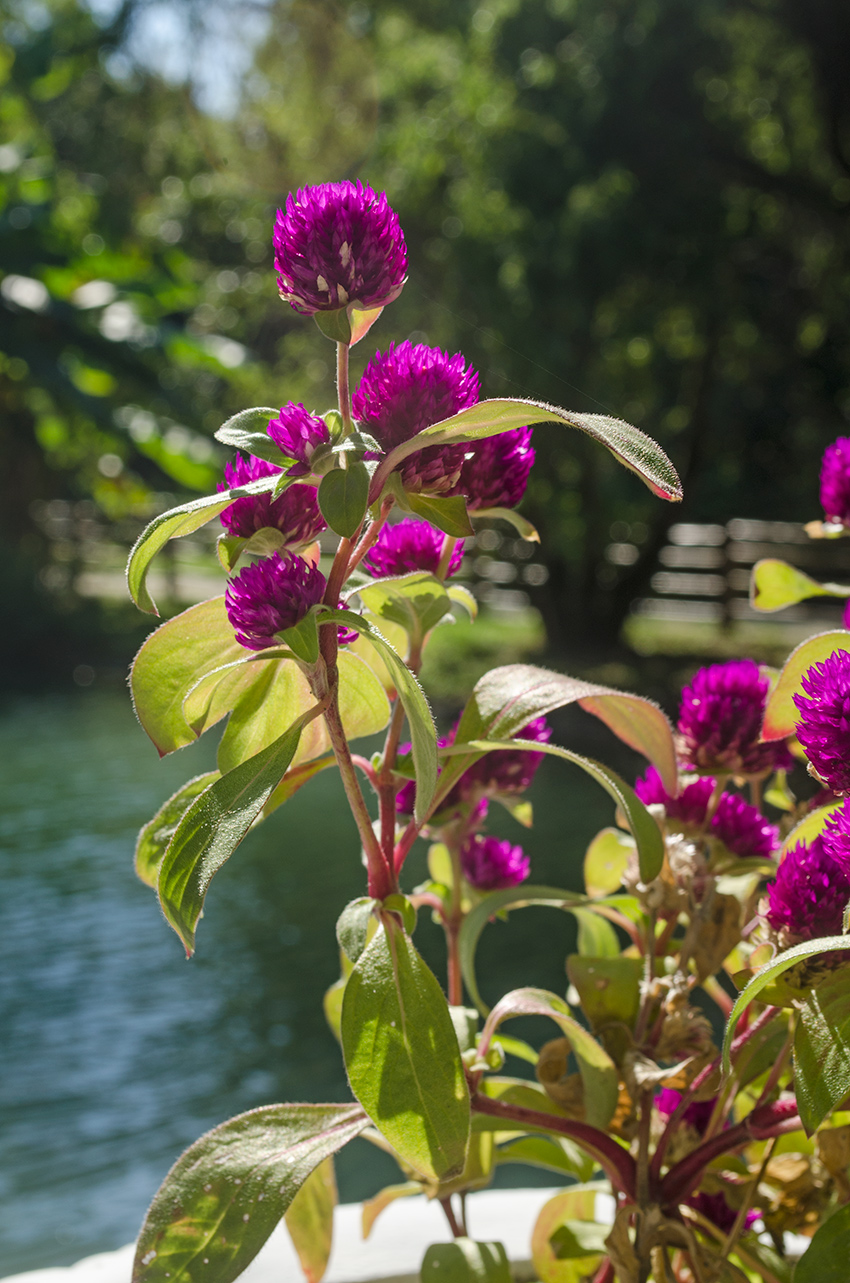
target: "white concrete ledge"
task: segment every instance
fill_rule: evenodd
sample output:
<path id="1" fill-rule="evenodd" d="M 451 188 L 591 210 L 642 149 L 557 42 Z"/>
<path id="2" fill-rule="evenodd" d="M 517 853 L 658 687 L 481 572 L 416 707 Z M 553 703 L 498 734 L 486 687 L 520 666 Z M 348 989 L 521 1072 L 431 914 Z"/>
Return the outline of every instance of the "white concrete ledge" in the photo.
<path id="1" fill-rule="evenodd" d="M 367 1242 L 361 1238 L 361 1204 L 340 1205 L 335 1212 L 334 1243 L 325 1283 L 363 1283 L 373 1280 L 383 1283 L 416 1283 L 423 1254 L 431 1242 L 449 1240 L 445 1218 L 438 1204 L 419 1196 L 391 1203 L 379 1217 Z M 529 1268 L 531 1232 L 542 1205 L 557 1189 L 482 1190 L 467 1199 L 467 1219 L 470 1236 L 480 1241 L 502 1241 L 518 1279 L 534 1277 Z M 133 1244 L 115 1251 L 91 1256 L 69 1267 L 55 1267 L 7 1277 L 2 1283 L 129 1283 L 134 1253 Z M 246 1283 L 304 1283 L 304 1278 L 284 1224 L 279 1226 L 242 1277 Z"/>

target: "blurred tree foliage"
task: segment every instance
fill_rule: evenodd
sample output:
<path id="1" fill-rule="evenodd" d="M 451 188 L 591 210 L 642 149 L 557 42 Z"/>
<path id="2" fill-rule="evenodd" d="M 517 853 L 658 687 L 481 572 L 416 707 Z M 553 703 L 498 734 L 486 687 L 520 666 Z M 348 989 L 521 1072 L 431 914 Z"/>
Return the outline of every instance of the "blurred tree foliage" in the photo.
<path id="1" fill-rule="evenodd" d="M 462 351 L 481 369 L 486 395 L 532 395 L 574 408 L 620 413 L 661 440 L 684 474 L 687 498 L 680 511 L 660 504 L 578 435 L 542 427 L 526 512 L 540 526 L 552 578 L 537 592 L 555 646 L 614 637 L 630 600 L 642 588 L 670 520 L 814 516 L 819 452 L 850 418 L 847 294 L 850 283 L 850 12 L 844 0 L 383 0 L 275 0 L 233 115 L 217 118 L 198 110 L 190 86 L 171 84 L 132 60 L 132 27 L 142 4 L 126 2 L 109 25 L 98 25 L 80 0 L 55 0 L 38 13 L 20 0 L 0 0 L 0 122 L 0 454 L 8 497 L 0 514 L 2 539 L 41 556 L 28 509 L 33 497 L 91 497 L 113 519 L 153 508 L 166 490 L 210 489 L 220 465 L 210 432 L 238 406 L 295 399 L 322 409 L 333 395 L 327 342 L 276 300 L 269 235 L 275 206 L 298 184 L 356 175 L 386 188 L 405 226 L 411 257 L 410 284 L 371 333 L 379 345 L 410 334 Z M 611 542 L 641 547 L 632 566 L 605 559 Z"/>

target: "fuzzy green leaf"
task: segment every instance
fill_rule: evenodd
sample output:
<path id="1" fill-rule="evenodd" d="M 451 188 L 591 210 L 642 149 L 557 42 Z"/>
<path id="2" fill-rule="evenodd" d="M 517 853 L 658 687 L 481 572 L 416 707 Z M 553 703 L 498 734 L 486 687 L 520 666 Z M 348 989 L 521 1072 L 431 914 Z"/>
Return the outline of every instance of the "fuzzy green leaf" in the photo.
<path id="1" fill-rule="evenodd" d="M 217 770 L 195 777 L 186 783 L 167 800 L 148 823 L 139 832 L 135 852 L 135 869 L 139 879 L 152 888 L 156 887 L 160 864 L 170 841 L 187 809 L 198 796 L 221 776 Z"/>
<path id="2" fill-rule="evenodd" d="M 320 509 L 330 529 L 340 536 L 352 538 L 360 528 L 367 510 L 370 479 L 368 470 L 362 462 L 353 462 L 345 469 L 337 468 L 329 472 L 323 477 L 318 489 L 318 500 Z"/>

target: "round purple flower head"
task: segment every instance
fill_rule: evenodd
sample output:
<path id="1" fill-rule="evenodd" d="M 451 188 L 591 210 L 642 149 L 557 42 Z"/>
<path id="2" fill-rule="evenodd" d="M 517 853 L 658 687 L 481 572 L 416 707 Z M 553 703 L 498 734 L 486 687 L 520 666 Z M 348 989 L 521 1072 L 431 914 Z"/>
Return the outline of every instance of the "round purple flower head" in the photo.
<path id="1" fill-rule="evenodd" d="M 787 851 L 778 868 L 775 881 L 768 885 L 765 918 L 774 930 L 784 932 L 790 943 L 841 933 L 844 909 L 850 899 L 850 876 L 832 856 L 820 835 L 809 844 L 799 843 Z"/>
<path id="2" fill-rule="evenodd" d="M 734 1226 L 738 1215 L 737 1211 L 729 1205 L 723 1192 L 712 1193 L 705 1191 L 701 1191 L 687 1200 L 688 1204 L 692 1206 L 721 1230 L 728 1234 Z M 746 1214 L 744 1220 L 744 1230 L 748 1229 L 761 1217 L 761 1212 L 752 1208 Z"/>
<path id="3" fill-rule="evenodd" d="M 526 880 L 530 871 L 530 861 L 520 846 L 514 846 L 508 841 L 475 833 L 465 841 L 461 849 L 461 866 L 465 879 L 475 888 L 482 891 L 496 890 L 515 886 Z"/>
<path id="4" fill-rule="evenodd" d="M 480 397 L 478 375 L 459 353 L 451 357 L 440 349 L 406 341 L 398 345 L 390 344 L 386 353 L 376 353 L 367 366 L 352 400 L 353 412 L 364 430 L 376 438 L 385 452 L 410 439 L 426 428 L 476 403 Z M 407 457 L 398 467 L 405 490 L 445 493 L 456 487 L 468 447 L 464 445 L 431 446 Z"/>
<path id="5" fill-rule="evenodd" d="M 850 877 L 850 799 L 845 799 L 841 806 L 830 815 L 820 836 L 824 849 L 841 869 L 845 876 Z"/>
<path id="6" fill-rule="evenodd" d="M 695 674 L 690 684 L 683 689 L 678 726 L 678 746 L 680 758 L 686 765 L 702 774 L 762 775 L 772 770 L 793 765 L 793 760 L 784 743 L 760 743 L 759 739 L 770 682 L 752 659 L 743 659 L 704 667 Z"/>
<path id="7" fill-rule="evenodd" d="M 276 500 L 272 501 L 270 492 L 237 499 L 220 514 L 221 523 L 231 536 L 249 538 L 258 530 L 265 527 L 275 528 L 283 534 L 286 544 L 296 546 L 312 542 L 327 526 L 318 507 L 315 487 L 296 484 L 291 486 Z M 280 468 L 259 458 L 237 456 L 233 465 L 224 464 L 225 483 L 218 484 L 219 491 L 244 485 L 250 481 L 280 473 Z"/>
<path id="8" fill-rule="evenodd" d="M 418 570 L 436 573 L 439 563 L 445 536 L 425 521 L 411 518 L 407 518 L 391 526 L 384 526 L 375 544 L 364 560 L 364 567 L 374 577 L 403 575 Z M 450 577 L 460 566 L 463 554 L 463 541 L 459 540 L 451 555 L 447 573 Z"/>
<path id="9" fill-rule="evenodd" d="M 818 775 L 836 794 L 850 792 L 850 653 L 838 649 L 823 661 L 810 667 L 801 679 L 804 695 L 796 694 L 792 698 L 801 717 L 796 726 L 797 735 L 811 764 Z"/>
<path id="10" fill-rule="evenodd" d="M 850 438 L 839 438 L 826 448 L 822 459 L 820 481 L 820 497 L 827 522 L 839 523 L 846 526 L 850 525 Z"/>
<path id="11" fill-rule="evenodd" d="M 738 795 L 725 793 L 721 798 L 711 824 L 712 833 L 719 838 L 731 852 L 742 858 L 770 858 L 779 846 L 778 829 L 755 808 Z"/>
<path id="12" fill-rule="evenodd" d="M 660 804 L 664 806 L 668 820 L 678 821 L 687 826 L 701 827 L 705 820 L 707 810 L 716 782 L 710 777 L 703 777 L 685 786 L 676 798 L 671 798 L 664 787 L 661 777 L 654 766 L 650 765 L 642 778 L 638 779 L 635 784 L 635 791 L 640 800 L 647 804 Z"/>
<path id="13" fill-rule="evenodd" d="M 535 452 L 531 445 L 532 431 L 531 427 L 521 427 L 466 445 L 467 452 L 455 492 L 466 497 L 469 509 L 500 507 L 515 508 L 524 496 L 529 476 L 535 457 Z"/>
<path id="14" fill-rule="evenodd" d="M 312 455 L 317 446 L 330 442 L 329 430 L 324 420 L 310 413 L 299 403 L 289 403 L 281 408 L 279 416 L 269 422 L 267 430 L 270 438 L 284 454 L 297 461 L 287 469 L 288 475 L 301 476 L 309 474 Z"/>
<path id="15" fill-rule="evenodd" d="M 277 634 L 298 624 L 312 606 L 320 602 L 327 582 L 321 572 L 301 558 L 277 552 L 245 568 L 229 582 L 225 594 L 226 611 L 239 643 L 248 649 L 258 651 L 278 644 Z"/>
<path id="16" fill-rule="evenodd" d="M 275 264 L 281 297 L 302 315 L 337 310 L 354 303 L 364 309 L 377 309 L 395 300 L 404 285 L 407 260 L 405 241 L 396 215 L 390 207 L 385 194 L 378 195 L 360 182 L 345 181 L 305 188 L 287 196 L 285 212 L 278 210 L 274 231 Z"/>

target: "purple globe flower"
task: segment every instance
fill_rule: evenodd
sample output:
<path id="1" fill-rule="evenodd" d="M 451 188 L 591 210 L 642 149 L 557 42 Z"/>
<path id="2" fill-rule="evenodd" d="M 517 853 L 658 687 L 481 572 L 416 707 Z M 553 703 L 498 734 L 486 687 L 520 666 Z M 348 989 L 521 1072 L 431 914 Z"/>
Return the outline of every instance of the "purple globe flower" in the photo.
<path id="1" fill-rule="evenodd" d="M 838 794 L 850 792 L 850 653 L 838 649 L 821 662 L 810 667 L 802 678 L 803 695 L 795 694 L 793 699 L 801 718 L 796 726 L 798 737 L 812 766 L 822 781 Z"/>
<path id="2" fill-rule="evenodd" d="M 686 1123 L 693 1127 L 700 1135 L 704 1135 L 713 1114 L 717 1098 L 716 1096 L 704 1101 L 692 1101 L 686 1108 L 682 1116 L 682 1122 Z M 669 1118 L 674 1114 L 682 1099 L 682 1093 L 672 1088 L 662 1088 L 656 1096 L 654 1103 L 660 1113 Z"/>
<path id="3" fill-rule="evenodd" d="M 822 459 L 820 481 L 820 497 L 827 522 L 839 523 L 846 526 L 850 525 L 850 438 L 839 438 L 826 448 Z"/>
<path id="4" fill-rule="evenodd" d="M 364 566 L 373 577 L 402 575 L 420 570 L 436 573 L 439 563 L 445 536 L 423 520 L 407 518 L 391 526 L 384 526 L 375 544 L 364 560 Z M 451 576 L 460 566 L 463 554 L 463 540 L 457 543 L 450 557 L 447 574 Z"/>
<path id="5" fill-rule="evenodd" d="M 823 848 L 842 870 L 846 877 L 850 877 L 850 799 L 845 799 L 841 806 L 830 815 L 820 836 Z"/>
<path id="6" fill-rule="evenodd" d="M 295 483 L 273 502 L 270 493 L 248 496 L 236 500 L 220 514 L 221 523 L 231 536 L 249 538 L 260 529 L 270 527 L 281 531 L 287 545 L 297 546 L 312 542 L 326 526 L 318 506 L 315 487 Z M 250 481 L 280 473 L 280 468 L 259 458 L 238 456 L 233 464 L 224 464 L 225 483 L 218 485 L 219 491 L 244 485 Z"/>
<path id="7" fill-rule="evenodd" d="M 289 403 L 281 408 L 279 416 L 269 422 L 267 430 L 269 436 L 285 455 L 297 461 L 286 470 L 290 476 L 302 476 L 310 473 L 312 456 L 317 446 L 330 442 L 330 434 L 324 419 L 309 413 L 301 403 Z"/>
<path id="8" fill-rule="evenodd" d="M 769 686 L 768 678 L 751 658 L 707 666 L 699 670 L 683 691 L 678 726 L 678 749 L 682 763 L 702 774 L 763 775 L 777 768 L 791 768 L 793 760 L 784 743 L 760 743 L 759 739 Z"/>
<path id="9" fill-rule="evenodd" d="M 660 804 L 664 806 L 668 820 L 678 821 L 687 826 L 701 827 L 705 821 L 707 810 L 715 785 L 715 780 L 710 777 L 703 777 L 685 786 L 675 799 L 668 794 L 655 767 L 650 765 L 642 778 L 638 779 L 635 784 L 635 791 L 640 800 L 647 804 Z"/>
<path id="10" fill-rule="evenodd" d="M 278 644 L 278 634 L 300 622 L 312 606 L 321 602 L 327 583 L 320 571 L 299 557 L 278 553 L 246 567 L 229 582 L 225 594 L 226 611 L 239 643 L 248 649 L 258 651 Z"/>
<path id="11" fill-rule="evenodd" d="M 532 431 L 531 427 L 521 427 L 467 445 L 465 457 L 455 492 L 464 496 L 470 509 L 499 507 L 506 508 L 516 507 L 524 496 L 529 476 L 535 457 L 535 452 L 531 445 Z"/>
<path id="12" fill-rule="evenodd" d="M 784 934 L 786 944 L 841 933 L 844 910 L 850 898 L 850 877 L 832 855 L 819 835 L 809 844 L 799 843 L 787 851 L 778 868 L 776 878 L 767 888 L 767 905 L 764 917 L 773 929 Z"/>
<path id="13" fill-rule="evenodd" d="M 360 182 L 345 181 L 305 188 L 287 196 L 285 212 L 278 210 L 274 231 L 275 264 L 281 297 L 302 315 L 337 310 L 354 303 L 365 309 L 377 309 L 395 300 L 404 285 L 407 260 L 405 241 L 396 215 L 390 207 L 385 194 L 378 195 Z"/>
<path id="14" fill-rule="evenodd" d="M 724 793 L 720 800 L 711 824 L 712 831 L 731 852 L 742 858 L 770 858 L 779 846 L 778 828 L 768 820 L 753 806 L 737 795 Z"/>
<path id="15" fill-rule="evenodd" d="M 403 815 L 413 815 L 414 811 L 416 794 L 416 780 L 408 780 L 396 794 L 396 811 Z M 454 741 L 455 727 L 447 736 L 438 738 L 437 743 L 439 749 L 447 747 Z M 405 756 L 411 752 L 412 746 L 410 742 L 398 745 L 398 756 Z"/>
<path id="16" fill-rule="evenodd" d="M 498 890 L 515 886 L 526 880 L 530 871 L 530 861 L 520 846 L 514 846 L 508 841 L 475 833 L 465 841 L 461 849 L 461 865 L 464 877 L 475 888 L 482 891 Z"/>
<path id="17" fill-rule="evenodd" d="M 471 366 L 466 368 L 462 354 L 451 356 L 441 350 L 406 341 L 396 346 L 391 343 L 386 353 L 377 353 L 368 364 L 352 401 L 354 414 L 365 431 L 376 438 L 385 452 L 410 439 L 426 428 L 476 403 L 480 397 L 478 376 Z M 468 447 L 464 445 L 431 446 L 407 457 L 398 467 L 405 490 L 438 493 L 450 493 L 457 485 Z"/>

